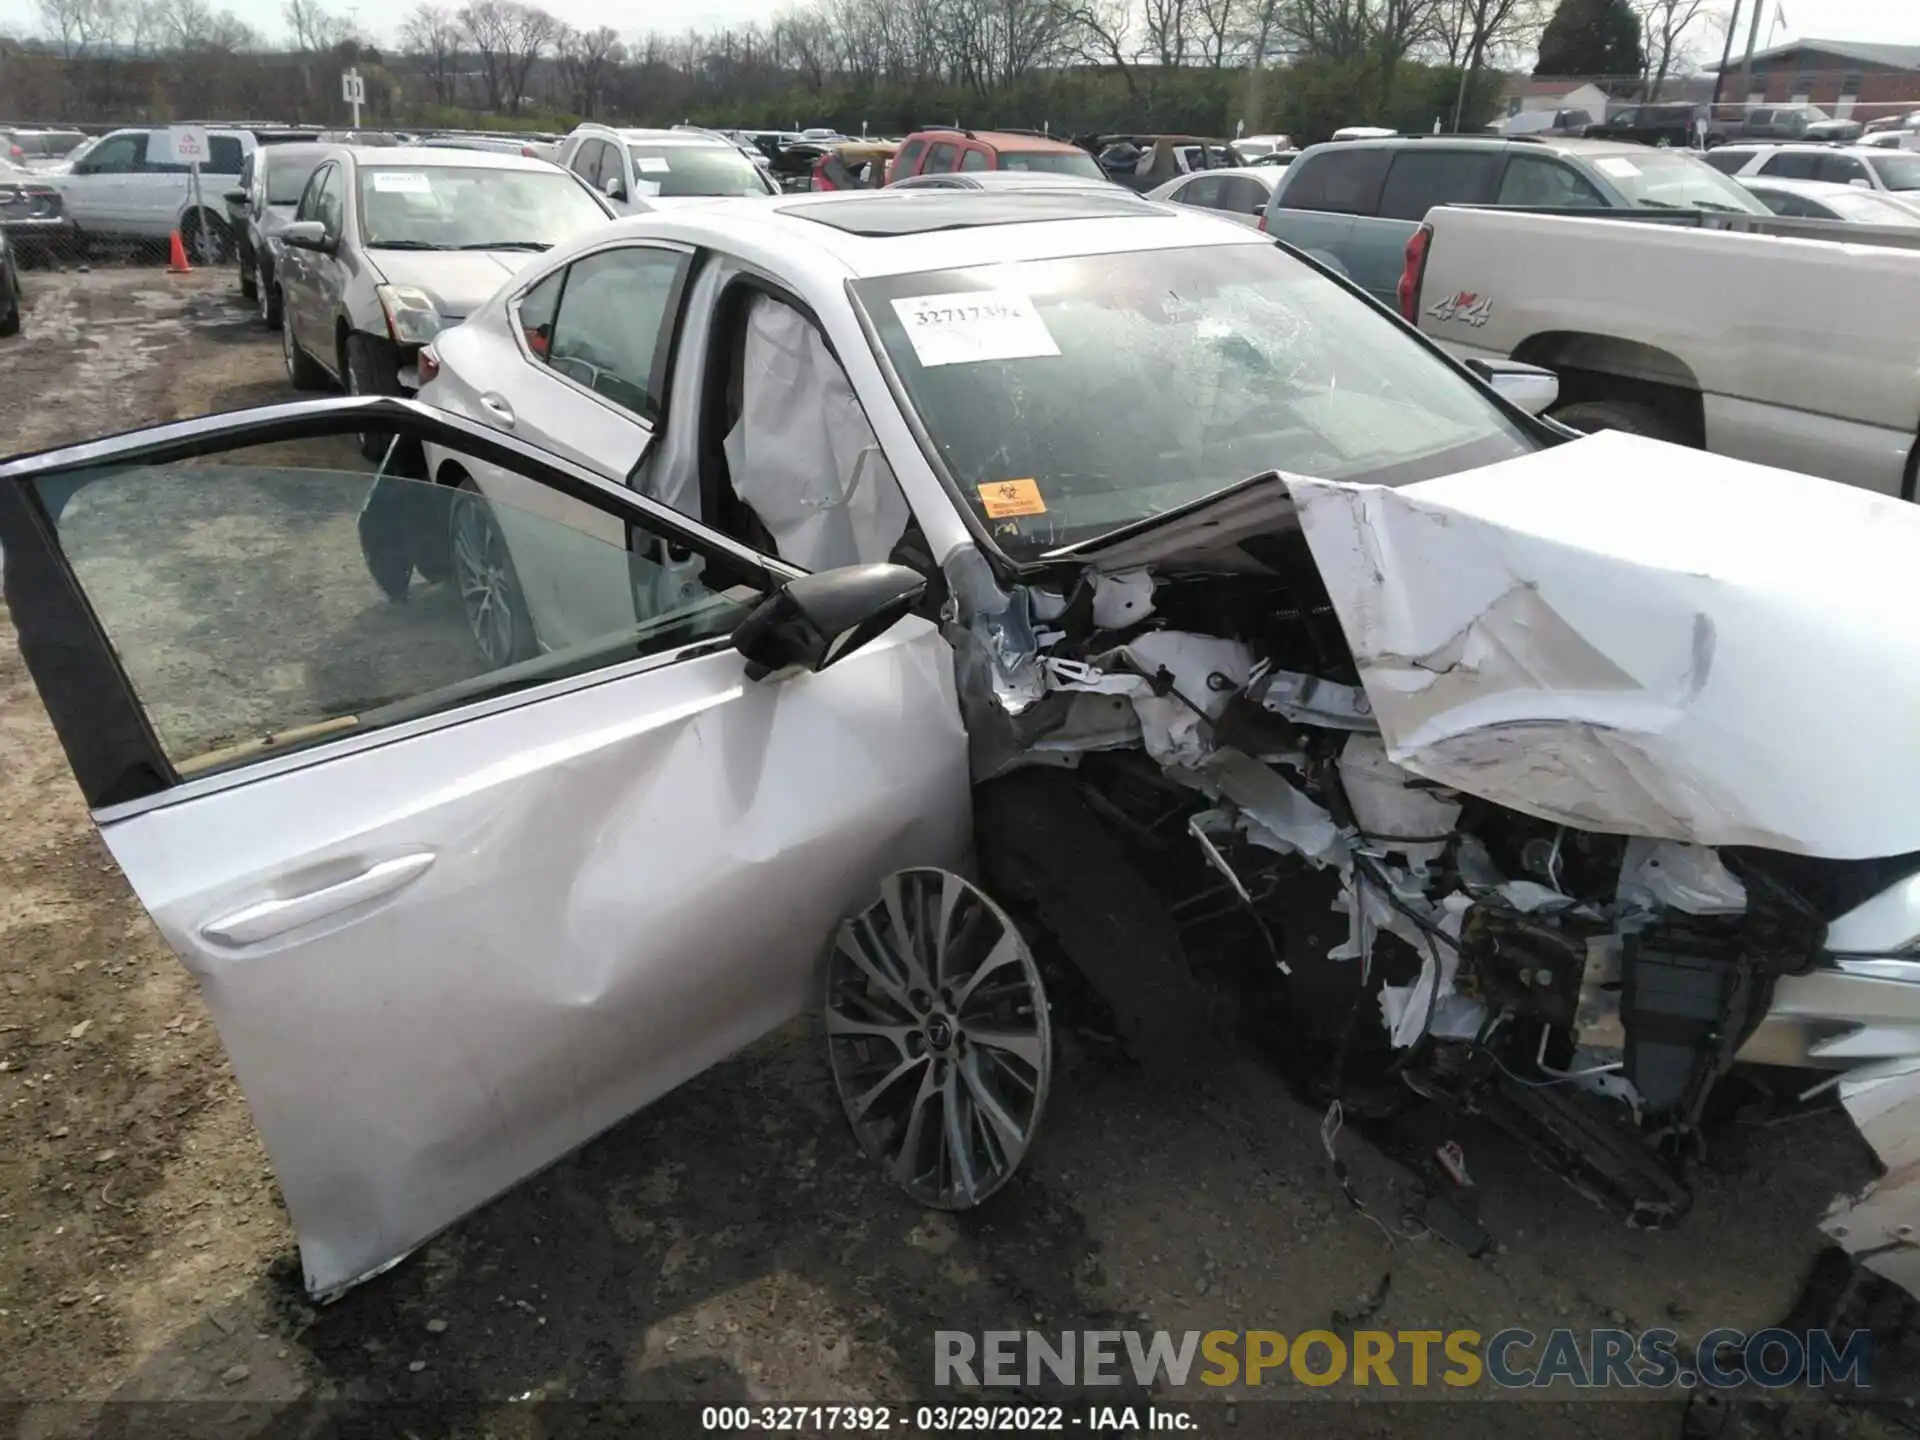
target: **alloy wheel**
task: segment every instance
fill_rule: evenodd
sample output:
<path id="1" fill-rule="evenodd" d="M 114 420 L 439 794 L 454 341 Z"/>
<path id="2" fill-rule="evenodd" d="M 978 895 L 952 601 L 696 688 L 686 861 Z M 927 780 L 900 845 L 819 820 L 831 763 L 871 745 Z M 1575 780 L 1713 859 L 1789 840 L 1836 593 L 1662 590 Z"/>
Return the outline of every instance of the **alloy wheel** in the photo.
<path id="1" fill-rule="evenodd" d="M 453 577 L 475 642 L 489 668 L 501 668 L 515 661 L 518 587 L 511 570 L 504 538 L 482 500 L 470 491 L 462 490 L 453 493 L 450 525 Z"/>
<path id="2" fill-rule="evenodd" d="M 841 925 L 828 969 L 826 1020 L 830 1064 L 844 1108 L 863 1148 L 911 1198 L 933 1208 L 959 1211 L 981 1203 L 1010 1179 L 1032 1144 L 1051 1081 L 1051 1036 L 1046 998 L 1032 953 L 1008 916 L 977 887 L 952 872 L 931 868 L 900 871 L 883 881 L 878 901 Z"/>

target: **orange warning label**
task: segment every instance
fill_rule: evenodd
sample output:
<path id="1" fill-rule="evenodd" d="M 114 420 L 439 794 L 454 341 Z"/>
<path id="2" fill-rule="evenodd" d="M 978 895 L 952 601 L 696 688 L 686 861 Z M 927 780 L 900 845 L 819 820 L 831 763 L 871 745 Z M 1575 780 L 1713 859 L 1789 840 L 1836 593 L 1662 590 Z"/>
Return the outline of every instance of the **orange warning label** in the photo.
<path id="1" fill-rule="evenodd" d="M 1023 478 L 981 484 L 976 487 L 988 518 L 999 519 L 1046 514 L 1046 505 L 1034 479 Z"/>

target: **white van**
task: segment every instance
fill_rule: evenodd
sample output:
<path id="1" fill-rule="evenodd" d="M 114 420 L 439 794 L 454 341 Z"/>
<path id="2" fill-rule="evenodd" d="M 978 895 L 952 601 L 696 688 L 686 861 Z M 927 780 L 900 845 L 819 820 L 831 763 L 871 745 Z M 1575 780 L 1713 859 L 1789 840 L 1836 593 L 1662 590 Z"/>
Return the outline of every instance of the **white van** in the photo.
<path id="1" fill-rule="evenodd" d="M 236 184 L 247 156 L 257 147 L 250 130 L 208 129 L 209 162 L 202 167 L 199 209 L 194 206 L 189 167 L 156 158 L 167 150 L 165 130 L 125 129 L 109 133 L 93 146 L 68 174 L 46 177 L 60 190 L 77 231 L 83 236 L 165 240 L 177 227 L 193 253 L 223 258 L 231 253 L 232 237 L 223 213 L 223 192 Z M 207 244 L 198 244 L 204 227 Z"/>

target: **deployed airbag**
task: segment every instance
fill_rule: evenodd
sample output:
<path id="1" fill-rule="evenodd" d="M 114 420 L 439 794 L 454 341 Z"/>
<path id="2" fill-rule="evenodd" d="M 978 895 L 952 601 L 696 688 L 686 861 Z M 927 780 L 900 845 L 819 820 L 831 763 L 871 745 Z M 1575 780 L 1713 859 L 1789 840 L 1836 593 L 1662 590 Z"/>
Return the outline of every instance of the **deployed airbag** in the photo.
<path id="1" fill-rule="evenodd" d="M 743 367 L 741 415 L 723 443 L 733 489 L 773 536 L 779 557 L 811 571 L 888 560 L 911 515 L 905 498 L 845 374 L 813 324 L 796 310 L 770 297 L 756 295 L 749 312 Z"/>

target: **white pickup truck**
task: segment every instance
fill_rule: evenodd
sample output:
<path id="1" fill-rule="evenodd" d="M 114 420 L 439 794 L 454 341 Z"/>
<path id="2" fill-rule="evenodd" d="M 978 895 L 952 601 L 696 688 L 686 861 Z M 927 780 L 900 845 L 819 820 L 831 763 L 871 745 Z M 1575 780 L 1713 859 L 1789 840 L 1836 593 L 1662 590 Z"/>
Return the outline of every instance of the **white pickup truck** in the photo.
<path id="1" fill-rule="evenodd" d="M 1399 296 L 1402 314 L 1460 360 L 1517 360 L 1554 371 L 1561 387 L 1553 417 L 1579 430 L 1621 429 L 1913 499 L 1920 447 L 1920 257 L 1914 234 L 1827 222 L 1728 216 L 1586 216 L 1452 207 L 1434 209 L 1409 245 Z"/>

